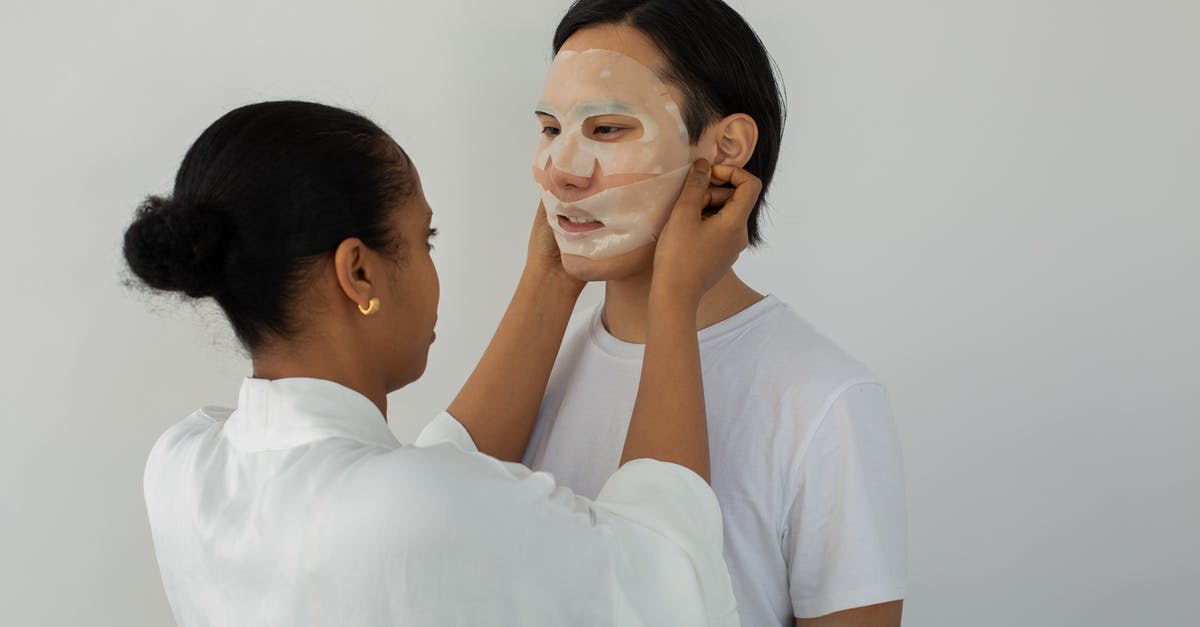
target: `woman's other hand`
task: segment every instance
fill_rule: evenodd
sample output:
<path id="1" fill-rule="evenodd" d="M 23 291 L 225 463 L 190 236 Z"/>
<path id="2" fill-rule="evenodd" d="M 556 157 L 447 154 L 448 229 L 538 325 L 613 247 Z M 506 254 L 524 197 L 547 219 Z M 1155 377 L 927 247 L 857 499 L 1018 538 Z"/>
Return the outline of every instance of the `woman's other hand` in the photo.
<path id="1" fill-rule="evenodd" d="M 547 220 L 544 206 L 540 202 L 534 219 L 527 254 L 526 273 L 533 273 L 537 276 L 545 278 L 570 289 L 581 291 L 586 282 L 573 277 L 566 272 L 562 264 L 561 254 L 556 241 L 554 233 Z"/>

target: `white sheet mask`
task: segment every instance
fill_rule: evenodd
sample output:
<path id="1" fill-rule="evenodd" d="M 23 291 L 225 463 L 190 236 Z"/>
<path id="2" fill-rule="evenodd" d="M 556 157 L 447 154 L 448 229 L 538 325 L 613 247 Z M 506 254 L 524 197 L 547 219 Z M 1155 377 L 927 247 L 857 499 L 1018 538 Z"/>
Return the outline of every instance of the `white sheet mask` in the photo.
<path id="1" fill-rule="evenodd" d="M 621 255 L 656 241 L 691 167 L 692 153 L 687 129 L 677 106 L 654 72 L 628 56 L 613 51 L 594 49 L 580 52 L 560 51 L 552 65 L 537 109 L 556 118 L 561 132 L 554 136 L 543 135 L 535 155 L 533 167 L 549 222 L 562 253 L 599 259 Z M 636 138 L 618 137 L 610 141 L 589 136 L 589 121 L 599 116 L 619 116 L 637 121 L 643 132 Z M 585 232 L 571 232 L 560 223 L 560 216 L 596 222 L 604 226 Z M 571 191 L 552 183 L 557 172 L 574 180 L 576 189 Z"/>

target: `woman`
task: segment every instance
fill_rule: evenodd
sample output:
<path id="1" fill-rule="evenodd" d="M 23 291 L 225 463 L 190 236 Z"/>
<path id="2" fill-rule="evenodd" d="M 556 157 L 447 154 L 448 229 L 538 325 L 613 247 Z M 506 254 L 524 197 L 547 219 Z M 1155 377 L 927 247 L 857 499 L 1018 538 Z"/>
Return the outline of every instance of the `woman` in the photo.
<path id="1" fill-rule="evenodd" d="M 359 115 L 312 103 L 271 101 L 235 109 L 209 127 L 185 155 L 171 197 L 149 197 L 125 234 L 125 256 L 133 273 L 152 289 L 217 300 L 252 358 L 254 375 L 242 384 L 237 410 L 202 409 L 164 433 L 150 454 L 145 477 L 146 502 L 165 590 L 180 625 L 597 625 L 737 625 L 736 610 L 721 553 L 721 516 L 707 480 L 708 452 L 695 326 L 698 299 L 747 244 L 746 217 L 760 190 L 757 179 L 735 168 L 696 164 L 661 237 L 656 258 L 649 340 L 639 397 L 630 425 L 622 467 L 593 502 L 556 487 L 551 476 L 498 460 L 520 458 L 580 283 L 563 273 L 553 237 L 538 211 L 521 280 L 491 345 L 452 405 L 423 431 L 417 446 L 401 446 L 386 427 L 386 395 L 421 376 L 433 337 L 439 286 L 429 251 L 431 213 L 412 162 L 386 133 Z M 712 218 L 700 218 L 710 205 L 721 210 Z"/>

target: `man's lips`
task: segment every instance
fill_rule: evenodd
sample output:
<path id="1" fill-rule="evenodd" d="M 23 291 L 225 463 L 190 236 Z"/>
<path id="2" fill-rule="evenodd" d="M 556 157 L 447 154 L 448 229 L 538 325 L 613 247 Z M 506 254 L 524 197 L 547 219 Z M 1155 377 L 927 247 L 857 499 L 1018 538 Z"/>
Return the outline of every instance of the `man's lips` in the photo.
<path id="1" fill-rule="evenodd" d="M 604 227 L 602 223 L 586 216 L 576 216 L 574 221 L 566 215 L 560 214 L 557 216 L 559 228 L 568 233 L 578 234 L 587 233 L 600 229 Z"/>

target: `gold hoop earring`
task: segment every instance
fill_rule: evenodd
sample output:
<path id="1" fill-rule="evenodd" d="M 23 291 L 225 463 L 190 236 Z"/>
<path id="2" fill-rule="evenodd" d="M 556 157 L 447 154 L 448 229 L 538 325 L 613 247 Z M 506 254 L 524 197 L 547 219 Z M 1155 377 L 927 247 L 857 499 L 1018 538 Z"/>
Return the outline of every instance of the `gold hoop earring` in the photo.
<path id="1" fill-rule="evenodd" d="M 379 311 L 381 304 L 380 298 L 374 297 L 369 302 L 369 306 L 365 308 L 360 305 L 358 308 L 360 312 L 365 316 L 370 316 L 375 314 Z"/>

